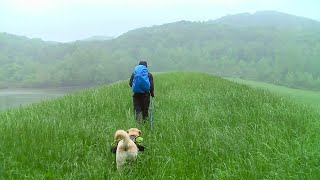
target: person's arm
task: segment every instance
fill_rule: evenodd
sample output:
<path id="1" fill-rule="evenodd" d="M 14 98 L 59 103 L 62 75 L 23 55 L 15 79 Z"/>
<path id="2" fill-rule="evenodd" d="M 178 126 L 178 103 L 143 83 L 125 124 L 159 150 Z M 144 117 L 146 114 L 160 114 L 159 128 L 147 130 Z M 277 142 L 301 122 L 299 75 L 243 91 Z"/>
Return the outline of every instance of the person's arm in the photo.
<path id="1" fill-rule="evenodd" d="M 149 76 L 150 88 L 150 93 L 153 98 L 154 96 L 154 85 L 153 76 L 150 72 L 148 75 Z"/>
<path id="2" fill-rule="evenodd" d="M 134 76 L 134 73 L 131 74 L 133 75 L 131 75 L 129 83 L 130 87 L 132 87 L 133 80 Z"/>

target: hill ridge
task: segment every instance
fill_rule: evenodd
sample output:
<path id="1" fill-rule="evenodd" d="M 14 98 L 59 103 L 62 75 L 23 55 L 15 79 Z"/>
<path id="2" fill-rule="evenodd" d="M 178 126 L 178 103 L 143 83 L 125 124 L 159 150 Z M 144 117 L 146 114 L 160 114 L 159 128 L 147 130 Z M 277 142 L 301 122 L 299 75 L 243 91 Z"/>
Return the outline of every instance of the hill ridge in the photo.
<path id="1" fill-rule="evenodd" d="M 0 156 L 0 177 L 5 178 L 9 177 L 18 179 L 27 176 L 37 179 L 42 177 L 51 178 L 78 178 L 100 179 L 105 177 L 112 178 L 148 178 L 152 179 L 183 178 L 217 179 L 222 178 L 230 179 L 234 178 L 253 179 L 265 178 L 269 179 L 290 177 L 311 179 L 317 177 L 320 173 L 317 167 L 319 160 L 319 125 L 318 116 L 308 109 L 261 90 L 255 90 L 245 85 L 238 84 L 212 75 L 201 73 L 177 72 L 179 73 L 154 74 L 155 88 L 155 105 L 153 127 L 151 132 L 147 124 L 135 124 L 132 108 L 132 93 L 127 81 L 122 82 L 83 91 L 50 101 L 32 105 L 26 108 L 11 110 L 0 114 L 0 135 L 2 142 L 0 153 L 7 156 Z M 131 127 L 137 127 L 142 130 L 142 135 L 146 148 L 145 152 L 140 153 L 136 168 L 128 168 L 122 173 L 116 173 L 114 166 L 114 156 L 109 150 L 110 145 L 113 141 L 113 134 L 118 129 L 127 129 Z"/>
<path id="2" fill-rule="evenodd" d="M 106 41 L 79 41 L 72 43 L 50 44 L 40 41 L 26 39 L 17 41 L 10 37 L 0 34 L 0 46 L 6 48 L 0 48 L 0 63 L 4 65 L 0 67 L 0 86 L 25 87 L 87 86 L 113 82 L 117 80 L 126 79 L 140 59 L 147 59 L 152 71 L 200 71 L 214 73 L 221 76 L 268 82 L 293 88 L 320 90 L 320 77 L 318 56 L 319 58 L 320 27 L 309 20 L 289 15 L 280 14 L 281 18 L 266 16 L 272 12 L 259 12 L 244 18 L 233 18 L 237 16 L 230 16 L 230 23 L 226 19 L 223 23 L 193 22 L 181 21 L 174 23 L 142 28 L 130 31 L 114 39 Z M 257 14 L 264 17 L 266 21 L 256 18 Z"/>
<path id="3" fill-rule="evenodd" d="M 277 11 L 267 10 L 263 11 L 257 11 L 253 13 L 246 13 L 232 14 L 224 16 L 215 20 L 208 21 L 208 23 L 214 23 L 231 25 L 238 26 L 272 26 L 286 28 L 320 28 L 320 22 L 316 20 L 309 18 L 304 17 L 281 12 Z"/>

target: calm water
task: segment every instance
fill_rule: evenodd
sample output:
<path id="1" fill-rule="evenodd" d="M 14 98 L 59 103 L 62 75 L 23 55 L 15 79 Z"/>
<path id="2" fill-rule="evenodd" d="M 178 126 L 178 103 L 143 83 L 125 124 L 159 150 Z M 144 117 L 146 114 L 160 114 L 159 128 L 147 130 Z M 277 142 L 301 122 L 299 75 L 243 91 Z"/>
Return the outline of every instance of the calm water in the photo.
<path id="1" fill-rule="evenodd" d="M 69 89 L 45 89 L 47 90 L 39 89 L 0 89 L 0 111 L 15 107 L 22 106 L 48 99 L 56 98 L 60 96 L 67 95 L 65 94 L 69 93 L 73 91 Z"/>

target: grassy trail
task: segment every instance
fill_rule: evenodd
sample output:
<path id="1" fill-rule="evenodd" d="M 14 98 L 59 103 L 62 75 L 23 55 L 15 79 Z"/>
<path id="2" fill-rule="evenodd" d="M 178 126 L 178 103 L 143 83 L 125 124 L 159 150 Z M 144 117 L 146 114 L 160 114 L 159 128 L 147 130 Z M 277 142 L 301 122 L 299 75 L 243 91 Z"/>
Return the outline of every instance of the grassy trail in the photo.
<path id="1" fill-rule="evenodd" d="M 25 108 L 11 110 L 0 114 L 0 178 L 27 179 L 60 179 L 215 179 L 314 179 L 320 176 L 320 158 L 319 115 L 311 109 L 264 91 L 255 89 L 206 74 L 196 73 L 170 73 L 155 75 L 155 106 L 153 128 L 151 132 L 148 124 L 142 125 L 136 124 L 133 118 L 132 105 L 132 94 L 127 81 L 116 83 L 112 85 L 83 91 L 53 100 L 31 105 Z M 118 129 L 127 129 L 131 127 L 137 127 L 142 130 L 146 151 L 140 154 L 136 164 L 120 173 L 115 172 L 114 156 L 109 149 L 112 142 L 114 132 Z"/>

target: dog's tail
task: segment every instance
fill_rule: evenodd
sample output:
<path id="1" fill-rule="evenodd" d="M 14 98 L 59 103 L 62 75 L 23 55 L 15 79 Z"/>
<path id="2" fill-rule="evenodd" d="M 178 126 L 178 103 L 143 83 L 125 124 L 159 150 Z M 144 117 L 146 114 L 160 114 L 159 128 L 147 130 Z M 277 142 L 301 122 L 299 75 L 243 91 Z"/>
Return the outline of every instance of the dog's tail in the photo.
<path id="1" fill-rule="evenodd" d="M 128 149 L 128 145 L 130 138 L 127 132 L 123 130 L 117 130 L 114 136 L 114 140 L 117 141 L 120 136 L 123 140 L 123 147 L 126 151 Z"/>

